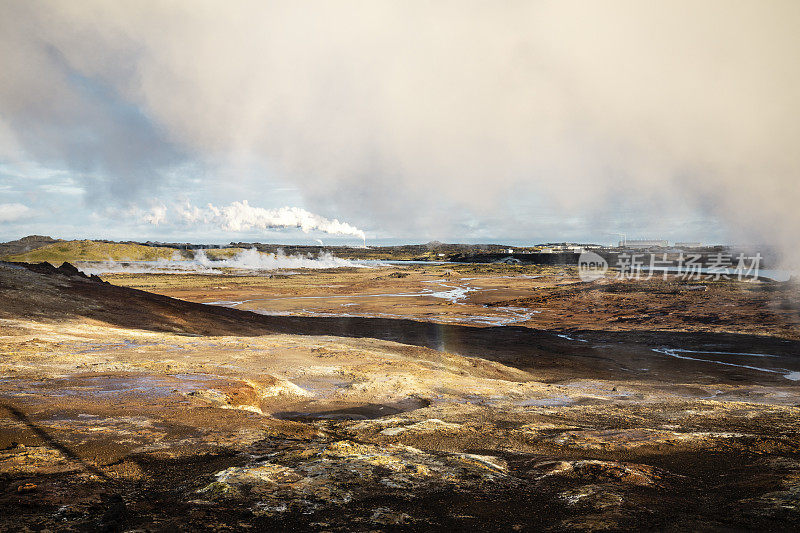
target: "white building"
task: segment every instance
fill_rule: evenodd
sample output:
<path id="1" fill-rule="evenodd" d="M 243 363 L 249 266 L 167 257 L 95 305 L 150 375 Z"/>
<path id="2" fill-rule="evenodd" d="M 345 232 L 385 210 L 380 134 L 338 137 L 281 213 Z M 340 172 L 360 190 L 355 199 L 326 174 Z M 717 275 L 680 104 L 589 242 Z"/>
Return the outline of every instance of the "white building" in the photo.
<path id="1" fill-rule="evenodd" d="M 666 247 L 669 245 L 667 240 L 627 240 L 625 241 L 620 241 L 619 245 L 620 247 L 635 248 L 643 248 Z"/>

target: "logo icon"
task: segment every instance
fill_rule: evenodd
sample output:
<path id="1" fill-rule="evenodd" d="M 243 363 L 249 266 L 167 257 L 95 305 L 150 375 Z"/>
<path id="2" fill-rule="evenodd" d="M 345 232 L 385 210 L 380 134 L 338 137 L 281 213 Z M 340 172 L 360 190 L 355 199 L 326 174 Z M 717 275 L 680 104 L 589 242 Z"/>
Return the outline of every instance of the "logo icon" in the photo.
<path id="1" fill-rule="evenodd" d="M 608 264 L 606 260 L 595 252 L 585 251 L 580 254 L 578 261 L 578 274 L 580 279 L 585 282 L 588 282 L 603 278 L 608 270 Z"/>

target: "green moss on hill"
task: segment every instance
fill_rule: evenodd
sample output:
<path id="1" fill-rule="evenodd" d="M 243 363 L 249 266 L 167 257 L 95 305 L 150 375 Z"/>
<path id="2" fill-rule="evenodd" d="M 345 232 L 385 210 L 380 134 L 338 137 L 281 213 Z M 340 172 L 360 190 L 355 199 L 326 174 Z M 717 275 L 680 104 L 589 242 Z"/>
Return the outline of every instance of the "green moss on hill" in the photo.
<path id="1" fill-rule="evenodd" d="M 216 260 L 220 260 L 229 259 L 238 253 L 244 250 L 241 248 L 221 248 L 219 249 L 209 249 L 205 250 L 206 255 L 209 259 Z"/>
<path id="2" fill-rule="evenodd" d="M 55 264 L 59 264 L 64 261 L 83 261 L 126 260 L 148 260 L 171 259 L 174 254 L 181 253 L 174 249 L 162 247 L 152 247 L 135 244 L 107 243 L 88 240 L 68 241 L 50 244 L 28 252 L 8 256 L 3 259 L 13 261 L 36 262 L 46 261 Z"/>

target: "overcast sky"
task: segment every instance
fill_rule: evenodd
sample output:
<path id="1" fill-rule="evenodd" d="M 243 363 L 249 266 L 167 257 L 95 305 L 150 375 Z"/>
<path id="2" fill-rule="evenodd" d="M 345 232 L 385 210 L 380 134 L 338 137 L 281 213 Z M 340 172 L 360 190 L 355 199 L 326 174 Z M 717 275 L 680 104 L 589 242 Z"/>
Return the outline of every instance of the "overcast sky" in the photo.
<path id="1" fill-rule="evenodd" d="M 442 241 L 523 243 L 561 240 L 611 242 L 618 234 L 675 240 L 772 242 L 792 249 L 800 226 L 800 31 L 800 1 L 754 1 L 416 2 L 110 1 L 51 2 L 0 0 L 0 240 L 36 233 L 62 237 L 195 241 L 362 242 L 411 242 Z"/>

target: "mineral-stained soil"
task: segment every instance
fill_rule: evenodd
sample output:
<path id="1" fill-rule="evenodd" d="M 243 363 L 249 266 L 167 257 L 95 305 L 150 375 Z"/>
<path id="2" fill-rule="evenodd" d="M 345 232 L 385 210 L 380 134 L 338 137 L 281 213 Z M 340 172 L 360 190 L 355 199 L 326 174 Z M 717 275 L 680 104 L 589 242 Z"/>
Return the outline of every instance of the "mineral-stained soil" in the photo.
<path id="1" fill-rule="evenodd" d="M 491 266 L 436 266 L 306 271 L 276 275 L 104 275 L 109 284 L 72 274 L 70 270 L 34 272 L 18 264 L 0 267 L 0 530 L 295 530 L 299 531 L 488 530 L 790 530 L 800 528 L 800 352 L 796 287 L 790 284 L 726 282 L 687 283 L 683 280 L 581 282 L 569 271 Z"/>
<path id="2" fill-rule="evenodd" d="M 498 265 L 419 265 L 405 268 L 311 270 L 263 275 L 236 276 L 153 274 L 114 274 L 103 277 L 113 283 L 182 299 L 256 311 L 272 315 L 398 318 L 407 318 L 430 322 L 486 326 L 499 325 L 522 325 L 546 330 L 654 331 L 740 333 L 800 340 L 800 282 L 757 282 L 720 279 L 687 280 L 674 276 L 635 280 L 608 278 L 585 283 L 578 278 L 574 269 L 530 266 Z"/>

